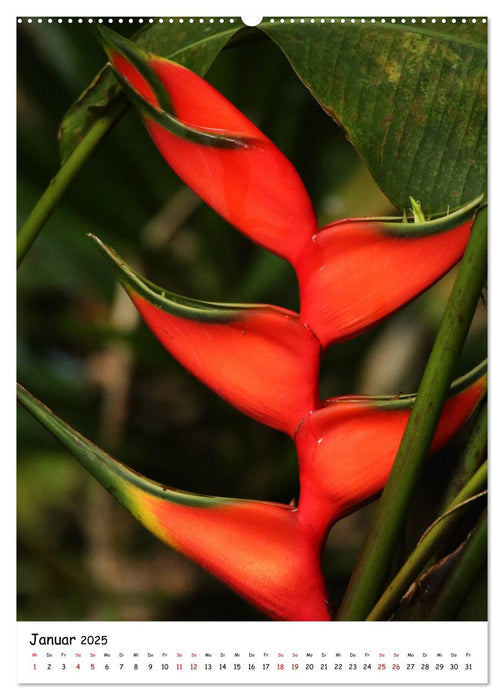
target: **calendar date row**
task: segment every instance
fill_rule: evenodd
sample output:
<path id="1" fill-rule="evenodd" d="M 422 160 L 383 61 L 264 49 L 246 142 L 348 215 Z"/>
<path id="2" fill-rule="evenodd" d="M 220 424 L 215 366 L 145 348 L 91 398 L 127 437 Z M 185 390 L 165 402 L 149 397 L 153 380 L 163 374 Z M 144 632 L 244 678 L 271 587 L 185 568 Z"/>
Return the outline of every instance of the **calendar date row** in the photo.
<path id="1" fill-rule="evenodd" d="M 117 663 L 111 662 L 103 664 L 96 662 L 87 663 L 83 662 L 76 663 L 33 663 L 33 671 L 40 670 L 47 671 L 86 670 L 93 671 L 99 669 L 121 671 L 151 671 L 155 670 L 168 671 L 217 671 L 221 672 L 230 670 L 235 671 L 296 671 L 300 670 L 309 671 L 402 671 L 457 671 L 461 670 L 472 671 L 472 663 L 377 663 L 294 663 L 283 662 L 279 663 L 191 663 L 187 664 L 181 663 L 170 664 L 165 662 L 144 664 L 123 662 Z"/>

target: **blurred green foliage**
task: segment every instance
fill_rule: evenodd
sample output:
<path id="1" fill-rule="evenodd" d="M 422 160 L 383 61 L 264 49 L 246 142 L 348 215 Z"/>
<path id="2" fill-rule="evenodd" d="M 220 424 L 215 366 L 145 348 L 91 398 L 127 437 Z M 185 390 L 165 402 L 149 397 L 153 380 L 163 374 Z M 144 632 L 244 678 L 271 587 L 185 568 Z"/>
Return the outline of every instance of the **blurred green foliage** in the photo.
<path id="1" fill-rule="evenodd" d="M 19 271 L 18 314 L 18 380 L 70 424 L 139 472 L 174 487 L 201 493 L 287 502 L 298 495 L 296 452 L 288 438 L 241 415 L 182 369 L 138 320 L 134 308 L 113 282 L 106 265 L 84 235 L 91 230 L 155 283 L 186 296 L 216 301 L 266 302 L 298 309 L 297 279 L 287 263 L 253 245 L 190 192 L 163 161 L 135 114 L 128 113 L 88 160 L 38 238 Z M 129 619 L 262 619 L 259 614 L 212 577 L 158 542 L 112 500 L 30 416 L 20 409 L 18 463 L 18 620 Z M 205 77 L 256 123 L 295 164 L 312 198 L 321 224 L 346 216 L 380 216 L 394 212 L 338 126 L 318 106 L 275 45 L 265 37 L 239 42 L 221 53 Z M 62 116 L 104 64 L 103 52 L 85 25 L 23 24 L 18 29 L 18 211 L 21 224 L 59 167 L 57 133 Z M 421 298 L 375 330 L 329 351 L 323 361 L 321 392 L 324 397 L 347 393 L 393 393 L 416 390 L 454 275 L 449 275 Z M 368 523 L 371 505 L 334 526 L 323 558 L 332 599 L 337 605 L 351 572 Z M 403 545 L 410 544 L 431 520 L 463 436 L 431 462 Z M 459 367 L 462 374 L 485 356 L 485 311 L 480 309 Z"/>

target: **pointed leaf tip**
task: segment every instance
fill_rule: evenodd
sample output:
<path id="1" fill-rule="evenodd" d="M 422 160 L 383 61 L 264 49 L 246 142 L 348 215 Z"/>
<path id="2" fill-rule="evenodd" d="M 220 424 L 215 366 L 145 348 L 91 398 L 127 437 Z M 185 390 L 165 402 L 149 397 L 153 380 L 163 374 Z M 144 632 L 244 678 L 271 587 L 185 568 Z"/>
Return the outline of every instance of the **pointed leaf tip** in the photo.
<path id="1" fill-rule="evenodd" d="M 203 496 L 175 490 L 148 479 L 115 460 L 56 416 L 44 405 L 19 386 L 18 399 L 74 456 L 108 490 L 154 535 L 216 576 L 269 617 L 282 620 L 330 620 L 327 596 L 320 565 L 320 546 L 311 529 L 301 525 L 294 509 L 280 504 Z"/>
<path id="2" fill-rule="evenodd" d="M 318 405 L 318 377 L 320 357 L 320 345 L 308 328 L 301 324 L 296 313 L 276 306 L 244 304 L 227 305 L 189 299 L 166 291 L 138 275 L 113 251 L 97 239 L 92 238 L 115 271 L 144 320 L 167 350 L 190 372 L 228 402 L 254 419 L 292 435 L 301 419 Z"/>

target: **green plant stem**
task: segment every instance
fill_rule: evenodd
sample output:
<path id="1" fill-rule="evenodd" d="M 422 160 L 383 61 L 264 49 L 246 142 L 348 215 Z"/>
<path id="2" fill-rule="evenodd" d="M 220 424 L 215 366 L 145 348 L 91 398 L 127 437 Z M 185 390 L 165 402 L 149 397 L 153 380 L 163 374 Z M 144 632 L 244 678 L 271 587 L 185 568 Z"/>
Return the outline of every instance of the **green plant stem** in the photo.
<path id="1" fill-rule="evenodd" d="M 451 294 L 419 388 L 417 396 L 389 478 L 372 522 L 362 551 L 338 613 L 338 620 L 364 620 L 379 596 L 387 575 L 391 558 L 405 521 L 411 501 L 433 438 L 459 355 L 471 323 L 486 276 L 487 248 L 487 212 L 485 206 L 477 214 L 455 284 Z"/>
<path id="2" fill-rule="evenodd" d="M 77 173 L 99 143 L 127 109 L 128 103 L 121 93 L 110 104 L 105 114 L 97 119 L 52 179 L 49 185 L 29 215 L 19 231 L 17 238 L 17 265 L 20 265 L 37 236 Z"/>
<path id="3" fill-rule="evenodd" d="M 485 459 L 487 450 L 487 403 L 485 397 L 483 403 L 478 410 L 471 433 L 468 439 L 463 452 L 458 460 L 457 465 L 448 485 L 438 514 L 441 515 L 450 509 L 452 501 L 457 495 L 460 490 L 468 481 Z M 437 549 L 432 555 L 429 565 L 434 565 L 439 560 L 442 555 L 441 547 Z"/>
<path id="4" fill-rule="evenodd" d="M 447 514 L 438 519 L 432 527 L 425 534 L 387 588 L 368 616 L 367 620 L 380 620 L 387 619 L 402 596 L 427 563 L 434 552 L 453 530 L 465 512 L 464 508 L 453 509 L 468 499 L 480 493 L 484 490 L 487 477 L 487 463 L 485 462 L 477 471 L 450 504 Z"/>
<path id="5" fill-rule="evenodd" d="M 474 473 L 486 456 L 487 444 L 487 401 L 483 402 L 476 416 L 472 431 L 448 486 L 440 511 L 441 513 L 448 509 L 450 503 L 463 485 Z"/>
<path id="6" fill-rule="evenodd" d="M 434 606 L 427 617 L 428 620 L 445 621 L 453 620 L 475 580 L 485 563 L 487 556 L 487 536 L 488 532 L 487 511 L 486 508 L 479 519 L 466 544 L 454 570 L 444 584 Z"/>

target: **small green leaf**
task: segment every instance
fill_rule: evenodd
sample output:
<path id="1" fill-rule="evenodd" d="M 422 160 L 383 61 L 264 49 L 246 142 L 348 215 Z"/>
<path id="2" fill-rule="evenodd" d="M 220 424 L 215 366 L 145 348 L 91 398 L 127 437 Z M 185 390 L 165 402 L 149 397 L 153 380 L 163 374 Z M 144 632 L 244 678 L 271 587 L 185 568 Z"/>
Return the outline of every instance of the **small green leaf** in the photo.
<path id="1" fill-rule="evenodd" d="M 243 26 L 238 18 L 231 26 L 228 21 L 224 25 L 208 22 L 180 23 L 176 20 L 170 24 L 167 20 L 144 27 L 136 35 L 136 42 L 139 47 L 161 56 L 169 58 L 202 75 L 206 73 L 215 58 L 224 46 Z M 95 78 L 90 85 L 66 113 L 61 124 L 59 134 L 61 163 L 65 161 L 96 121 L 110 110 L 113 104 L 119 101 L 123 103 L 123 110 L 127 109 L 127 102 L 124 98 L 110 67 L 106 66 Z"/>
<path id="2" fill-rule="evenodd" d="M 479 20 L 477 29 L 449 28 L 445 25 L 376 23 L 342 24 L 337 20 L 313 25 L 266 23 L 259 25 L 282 49 L 301 79 L 326 112 L 341 125 L 369 168 L 378 185 L 401 211 L 410 206 L 409 195 L 421 201 L 425 214 L 444 212 L 485 192 L 486 174 L 487 65 L 486 26 Z"/>
<path id="3" fill-rule="evenodd" d="M 412 197 L 410 197 L 411 208 L 413 215 L 415 223 L 425 223 L 426 219 L 422 209 L 420 201 L 416 200 Z"/>

